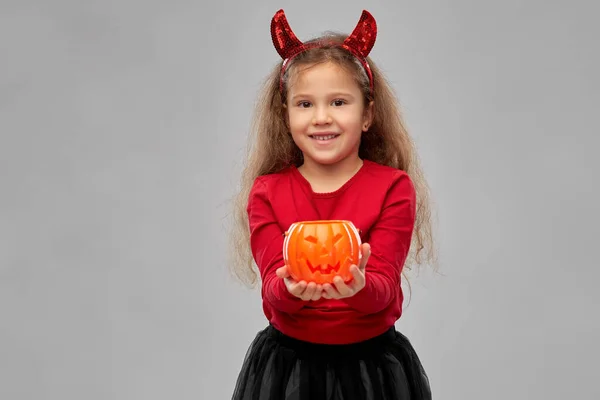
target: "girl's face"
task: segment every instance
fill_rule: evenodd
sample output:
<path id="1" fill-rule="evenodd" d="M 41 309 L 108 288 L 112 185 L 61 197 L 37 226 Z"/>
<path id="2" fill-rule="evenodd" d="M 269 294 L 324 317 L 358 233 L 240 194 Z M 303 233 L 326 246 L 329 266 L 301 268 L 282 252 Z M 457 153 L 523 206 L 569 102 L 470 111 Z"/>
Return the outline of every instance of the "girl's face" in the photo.
<path id="1" fill-rule="evenodd" d="M 300 70 L 294 77 L 288 90 L 287 111 L 288 125 L 294 141 L 303 153 L 305 164 L 333 166 L 337 164 L 358 161 L 358 153 L 362 132 L 367 130 L 372 120 L 372 103 L 365 108 L 362 91 L 349 73 L 333 63 L 324 63 Z"/>

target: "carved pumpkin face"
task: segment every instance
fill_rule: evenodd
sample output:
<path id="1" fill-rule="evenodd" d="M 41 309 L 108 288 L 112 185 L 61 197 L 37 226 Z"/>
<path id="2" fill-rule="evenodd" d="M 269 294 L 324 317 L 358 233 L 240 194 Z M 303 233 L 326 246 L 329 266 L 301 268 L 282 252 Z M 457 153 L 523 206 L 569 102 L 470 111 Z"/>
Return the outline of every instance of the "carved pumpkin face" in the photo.
<path id="1" fill-rule="evenodd" d="M 327 283 L 332 283 L 334 277 L 339 274 L 346 283 L 353 278 L 349 271 L 350 265 L 359 263 L 361 239 L 358 231 L 351 221 L 335 220 L 325 220 L 323 221 L 308 221 L 293 223 L 285 234 L 283 254 L 291 276 L 297 281 L 305 280 L 306 282 Z"/>

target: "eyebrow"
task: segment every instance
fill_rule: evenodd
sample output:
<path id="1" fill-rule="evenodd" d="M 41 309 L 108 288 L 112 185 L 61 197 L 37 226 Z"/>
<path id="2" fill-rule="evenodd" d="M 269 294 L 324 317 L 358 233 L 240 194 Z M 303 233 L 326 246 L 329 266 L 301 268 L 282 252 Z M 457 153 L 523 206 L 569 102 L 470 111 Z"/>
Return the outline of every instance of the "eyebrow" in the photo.
<path id="1" fill-rule="evenodd" d="M 327 95 L 329 97 L 337 97 L 335 96 L 347 97 L 353 99 L 355 97 L 351 94 L 352 93 L 339 91 L 340 92 L 334 92 Z M 293 101 L 298 98 L 309 98 L 313 97 L 310 94 L 306 93 L 299 93 L 295 95 L 290 99 Z"/>

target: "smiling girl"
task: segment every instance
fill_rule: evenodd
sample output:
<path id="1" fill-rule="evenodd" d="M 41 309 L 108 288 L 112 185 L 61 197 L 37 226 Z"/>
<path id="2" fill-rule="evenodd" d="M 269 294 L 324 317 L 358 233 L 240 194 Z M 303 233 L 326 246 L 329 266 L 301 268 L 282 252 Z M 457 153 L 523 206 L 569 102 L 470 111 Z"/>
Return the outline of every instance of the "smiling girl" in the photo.
<path id="1" fill-rule="evenodd" d="M 394 328 L 402 313 L 403 295 L 401 284 L 402 271 L 409 262 L 420 264 L 433 259 L 427 185 L 422 175 L 412 141 L 404 126 L 396 100 L 389 85 L 368 55 L 374 45 L 377 29 L 372 15 L 365 11 L 351 35 L 327 35 L 303 44 L 295 37 L 281 9 L 273 17 L 271 31 L 274 45 L 282 59 L 268 79 L 257 110 L 254 141 L 244 173 L 236 211 L 237 224 L 233 241 L 239 261 L 233 265 L 238 277 L 251 285 L 256 280 L 255 261 L 260 276 L 263 310 L 270 324 L 256 336 L 247 353 L 234 390 L 233 399 L 321 400 L 352 399 L 432 399 L 429 381 L 416 352 L 407 338 Z M 283 260 L 283 235 L 293 222 L 310 220 L 349 220 L 360 230 L 363 256 L 358 264 L 351 267 L 353 279 L 347 283 L 337 276 L 332 285 L 292 280 Z"/>

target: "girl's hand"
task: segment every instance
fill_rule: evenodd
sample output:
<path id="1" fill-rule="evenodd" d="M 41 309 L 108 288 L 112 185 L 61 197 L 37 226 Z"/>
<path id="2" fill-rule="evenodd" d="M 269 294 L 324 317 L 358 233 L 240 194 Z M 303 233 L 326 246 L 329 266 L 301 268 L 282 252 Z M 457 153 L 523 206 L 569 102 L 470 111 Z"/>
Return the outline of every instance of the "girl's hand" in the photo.
<path id="1" fill-rule="evenodd" d="M 276 275 L 280 278 L 284 279 L 285 284 L 289 292 L 293 295 L 305 301 L 315 301 L 321 298 L 323 291 L 322 285 L 312 282 L 308 283 L 305 281 L 296 282 L 290 275 L 287 266 L 282 266 L 276 270 Z"/>
<path id="2" fill-rule="evenodd" d="M 327 299 L 340 299 L 353 296 L 358 292 L 364 288 L 366 282 L 365 275 L 365 269 L 370 253 L 370 245 L 367 243 L 363 243 L 361 247 L 362 253 L 362 257 L 358 265 L 353 265 L 349 268 L 354 278 L 346 284 L 340 276 L 336 276 L 333 281 L 333 285 L 327 283 L 323 285 L 323 292 L 322 296 Z"/>

